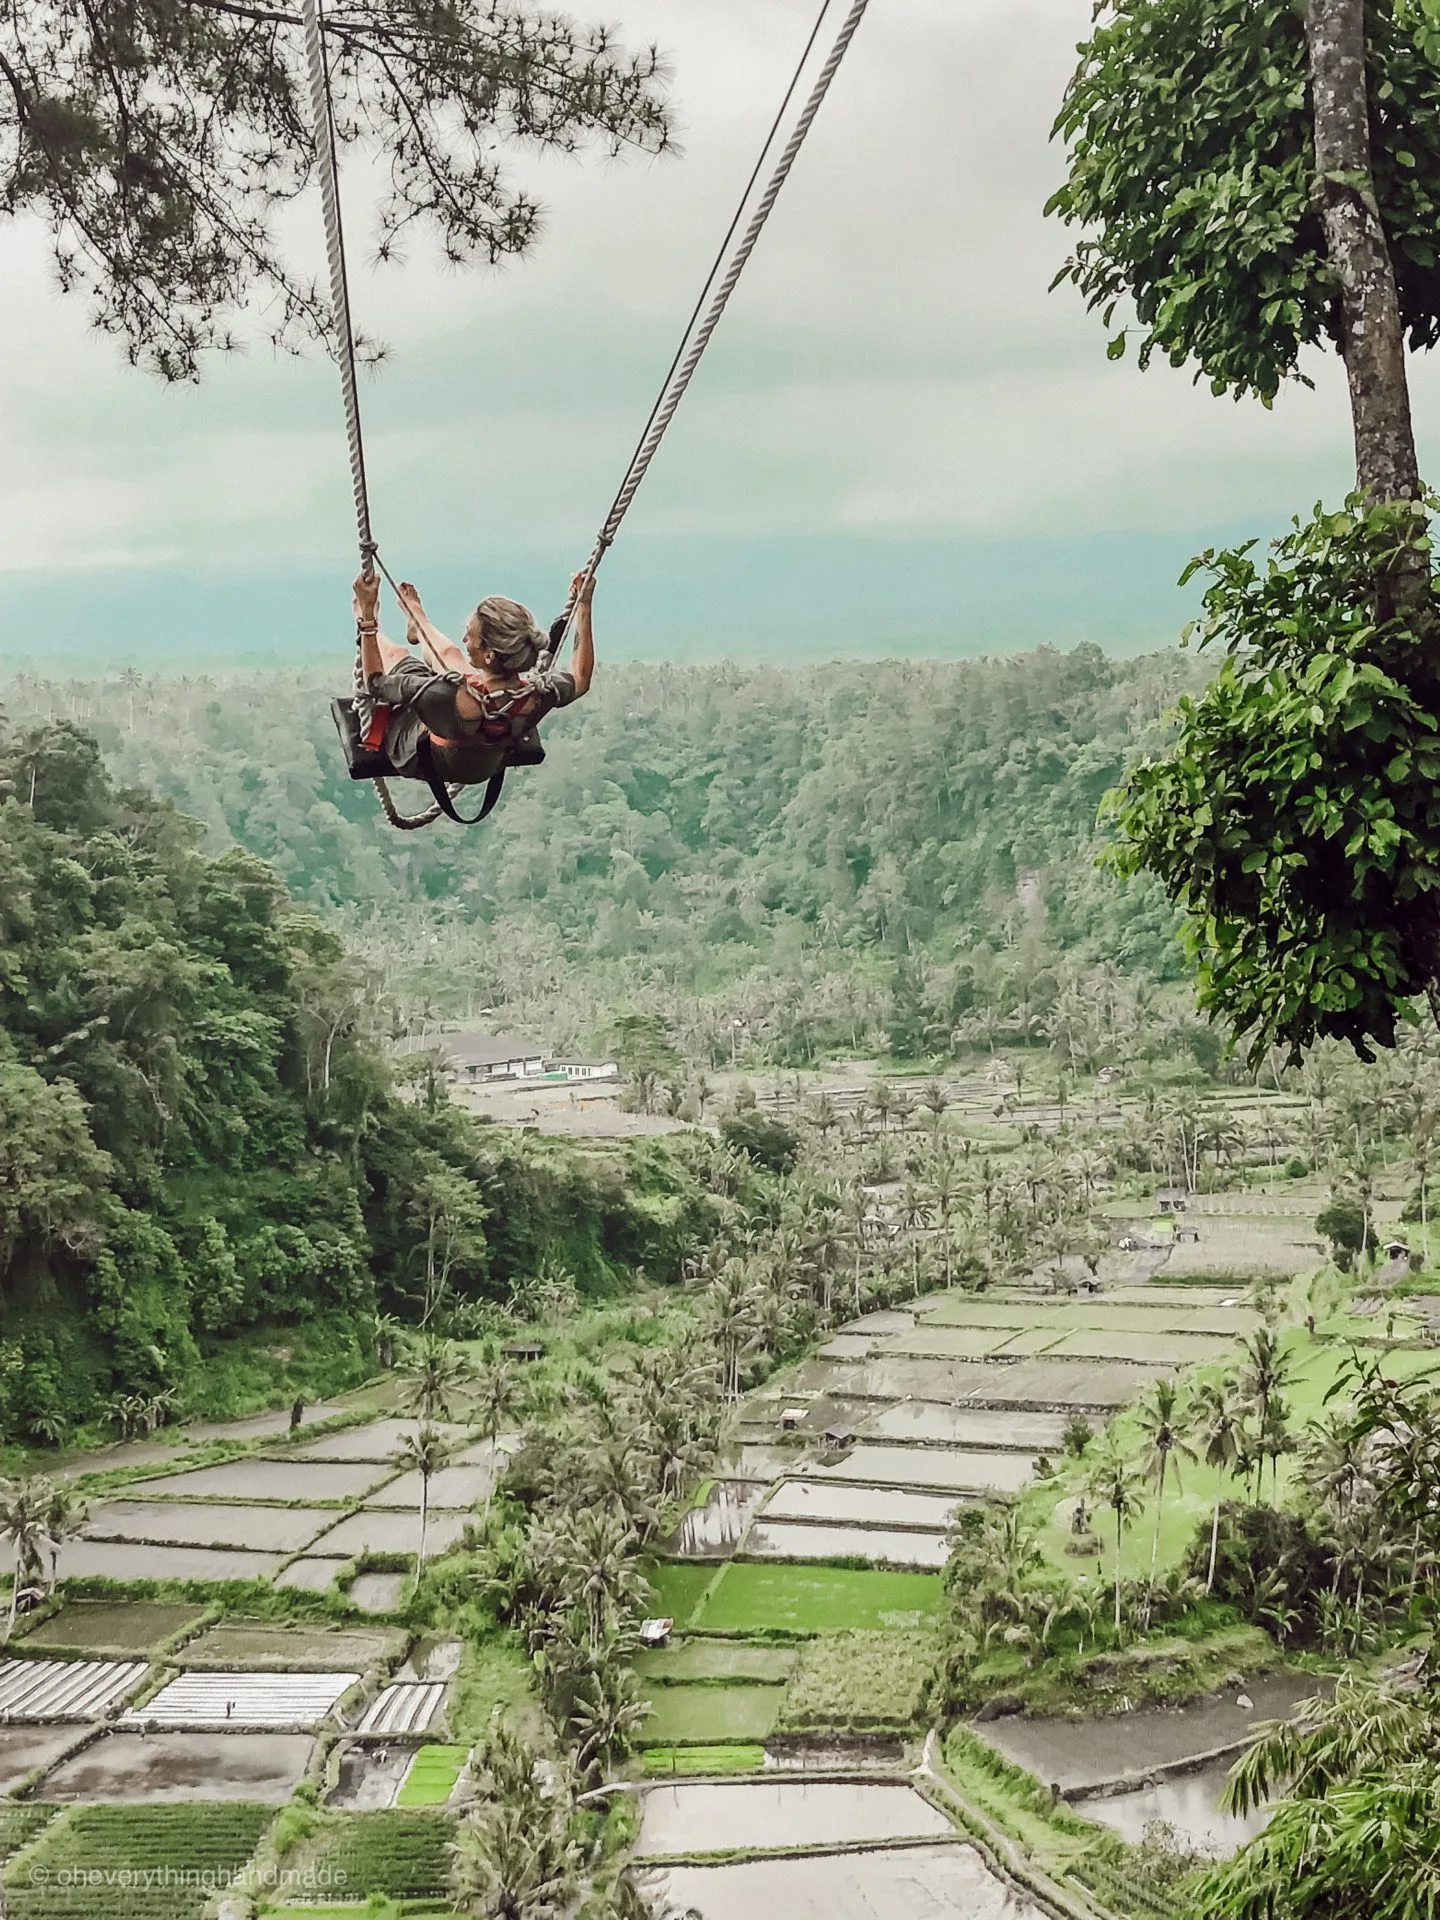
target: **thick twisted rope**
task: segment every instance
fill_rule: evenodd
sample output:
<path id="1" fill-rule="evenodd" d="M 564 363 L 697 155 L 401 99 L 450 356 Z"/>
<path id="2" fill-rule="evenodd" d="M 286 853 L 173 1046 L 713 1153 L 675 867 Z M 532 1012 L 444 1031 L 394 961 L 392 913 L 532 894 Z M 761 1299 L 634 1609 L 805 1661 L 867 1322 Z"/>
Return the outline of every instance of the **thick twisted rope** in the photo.
<path id="1" fill-rule="evenodd" d="M 303 0 L 304 41 L 309 83 L 311 119 L 319 168 L 322 206 L 333 314 L 360 552 L 367 569 L 374 556 L 357 380 L 357 370 L 339 189 L 335 119 L 325 49 L 321 0 Z"/>
<path id="2" fill-rule="evenodd" d="M 321 0 L 303 0 L 302 13 L 312 127 L 319 173 L 337 358 L 340 374 L 359 549 L 363 572 L 373 573 L 377 565 L 393 589 L 396 585 L 379 557 L 372 531 L 357 378 L 357 365 L 339 189 L 337 142 L 333 100 L 325 49 Z M 434 804 L 415 816 L 401 814 L 383 778 L 373 782 L 382 809 L 393 828 L 408 831 L 427 826 L 438 818 L 441 810 Z"/>
<path id="3" fill-rule="evenodd" d="M 542 664 L 552 663 L 572 624 L 578 592 L 595 576 L 643 482 L 757 243 L 865 14 L 869 0 L 853 0 L 847 16 L 742 237 L 702 317 L 698 306 L 652 411 L 649 422 L 601 528 L 577 591 L 567 604 L 562 623 L 558 621 Z M 823 0 L 820 14 L 761 157 L 723 245 L 733 236 L 777 129 L 794 94 L 831 2 Z M 714 286 L 719 270 L 718 260 L 706 288 Z"/>

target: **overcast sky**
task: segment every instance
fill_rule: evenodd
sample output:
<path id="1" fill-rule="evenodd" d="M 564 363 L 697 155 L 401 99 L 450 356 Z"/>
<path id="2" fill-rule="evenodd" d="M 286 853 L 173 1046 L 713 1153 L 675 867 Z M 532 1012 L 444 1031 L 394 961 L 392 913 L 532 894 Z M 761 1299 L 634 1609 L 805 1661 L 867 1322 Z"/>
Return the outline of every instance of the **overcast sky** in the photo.
<path id="1" fill-rule="evenodd" d="M 1183 374 L 1105 361 L 1103 330 L 1070 288 L 1046 292 L 1068 240 L 1040 211 L 1062 165 L 1047 133 L 1090 12 L 1089 0 L 877 0 L 601 582 L 602 640 L 613 652 L 962 653 L 1085 638 L 1128 647 L 1170 639 L 1187 611 L 1172 582 L 1184 557 L 1207 541 L 1276 525 L 1348 485 L 1348 426 L 1337 363 L 1316 361 L 1317 391 L 1288 393 L 1273 412 L 1213 399 Z M 359 321 L 393 350 L 364 393 L 377 528 L 390 565 L 427 585 L 443 625 L 486 590 L 519 592 L 548 614 L 585 554 L 812 17 L 814 0 L 615 0 L 601 15 L 668 53 L 682 150 L 676 158 L 518 160 L 548 203 L 547 232 L 529 260 L 501 271 L 446 272 L 418 247 L 402 269 L 360 265 L 353 282 Z M 163 389 L 88 329 L 84 306 L 57 294 L 42 234 L 0 229 L 7 297 L 0 312 L 0 657 L 9 665 L 124 655 L 146 663 L 345 655 L 354 536 L 334 370 L 322 356 L 291 363 L 262 348 L 212 368 L 200 389 Z M 308 207 L 294 224 L 293 246 L 321 261 L 318 220 Z M 1435 380 L 1416 379 L 1422 434 L 1440 426 Z M 352 233 L 367 229 L 363 168 L 350 169 Z"/>

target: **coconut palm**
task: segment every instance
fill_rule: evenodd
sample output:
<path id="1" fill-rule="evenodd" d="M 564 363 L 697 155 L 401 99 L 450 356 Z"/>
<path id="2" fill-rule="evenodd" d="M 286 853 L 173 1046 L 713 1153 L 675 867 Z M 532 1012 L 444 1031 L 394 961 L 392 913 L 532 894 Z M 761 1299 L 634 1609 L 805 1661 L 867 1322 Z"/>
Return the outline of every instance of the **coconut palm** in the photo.
<path id="1" fill-rule="evenodd" d="M 47 1528 L 47 1520 L 54 1496 L 53 1484 L 42 1475 L 0 1484 L 0 1541 L 10 1544 L 14 1557 L 11 1600 L 5 1637 L 7 1642 L 13 1635 L 20 1594 L 27 1583 L 43 1584 L 45 1572 L 45 1555 L 52 1545 Z"/>
<path id="2" fill-rule="evenodd" d="M 1108 1507 L 1113 1515 L 1115 1531 L 1114 1572 L 1114 1625 L 1117 1642 L 1121 1635 L 1121 1551 L 1124 1530 L 1144 1509 L 1141 1477 L 1120 1451 L 1111 1434 L 1085 1482 L 1085 1490 L 1095 1505 Z"/>
<path id="3" fill-rule="evenodd" d="M 1239 1393 L 1255 1416 L 1261 1434 L 1272 1421 L 1272 1405 L 1290 1383 L 1292 1369 L 1289 1358 L 1280 1346 L 1276 1335 L 1270 1327 L 1262 1325 L 1242 1341 L 1242 1360 L 1239 1376 Z M 1257 1474 L 1256 1498 L 1259 1499 L 1259 1475 L 1263 1473 L 1264 1451 L 1260 1445 L 1255 1451 Z"/>
<path id="4" fill-rule="evenodd" d="M 912 1182 L 907 1180 L 902 1190 L 899 1203 L 899 1218 L 902 1228 L 909 1234 L 912 1263 L 913 1295 L 918 1298 L 920 1291 L 920 1256 L 922 1231 L 929 1226 L 933 1217 L 927 1196 Z"/>
<path id="5" fill-rule="evenodd" d="M 619 1658 L 597 1660 L 574 1688 L 565 1729 L 574 1741 L 576 1769 L 583 1781 L 612 1764 L 626 1752 L 649 1713 L 649 1702 L 642 1698 L 636 1673 Z"/>
<path id="6" fill-rule="evenodd" d="M 416 1432 L 405 1434 L 394 1457 L 396 1464 L 404 1470 L 419 1472 L 421 1480 L 420 1526 L 416 1573 L 417 1584 L 424 1571 L 428 1522 L 430 1479 L 445 1461 L 447 1449 L 441 1436 L 428 1422 L 422 1424 Z"/>
<path id="7" fill-rule="evenodd" d="M 1218 1475 L 1212 1513 L 1211 1538 L 1205 1590 L 1208 1595 L 1213 1589 L 1217 1560 L 1219 1519 L 1226 1476 L 1234 1474 L 1242 1457 L 1243 1411 L 1238 1402 L 1233 1381 L 1207 1381 L 1196 1390 L 1191 1403 L 1191 1418 L 1200 1459 Z"/>
<path id="8" fill-rule="evenodd" d="M 479 1803 L 462 1823 L 452 1850 L 451 1888 L 456 1908 L 484 1920 L 559 1920 L 572 1912 L 582 1891 L 589 1859 L 575 1822 L 573 1780 L 564 1764 L 548 1761 L 542 1779 L 536 1755 L 501 1723 L 492 1731 L 478 1769 L 483 1791 Z"/>
<path id="9" fill-rule="evenodd" d="M 416 1414 L 424 1425 L 433 1424 L 437 1419 L 448 1420 L 453 1417 L 452 1408 L 457 1397 L 470 1383 L 473 1374 L 467 1356 L 450 1342 L 428 1333 L 406 1356 L 400 1369 L 401 1377 L 398 1405 L 403 1412 Z"/>
<path id="10" fill-rule="evenodd" d="M 918 1104 L 929 1114 L 933 1131 L 936 1135 L 940 1132 L 945 1114 L 951 1104 L 949 1096 L 940 1080 L 934 1079 L 926 1082 L 919 1095 Z"/>
<path id="11" fill-rule="evenodd" d="M 65 1542 L 79 1534 L 88 1518 L 88 1506 L 86 1501 L 65 1484 L 44 1481 L 41 1512 L 44 1535 L 44 1550 L 48 1552 L 49 1566 L 47 1589 L 53 1587 L 58 1576 L 58 1554 Z"/>
<path id="12" fill-rule="evenodd" d="M 1195 1461 L 1196 1456 L 1186 1437 L 1188 1410 L 1173 1380 L 1156 1380 L 1137 1406 L 1137 1421 L 1143 1442 L 1142 1471 L 1155 1482 L 1157 1503 L 1149 1583 L 1153 1589 L 1156 1577 L 1168 1471 L 1173 1457 L 1177 1489 L 1179 1485 L 1179 1465 L 1181 1460 Z"/>
<path id="13" fill-rule="evenodd" d="M 485 1499 L 485 1513 L 490 1513 L 494 1483 L 498 1475 L 497 1443 L 501 1427 L 519 1413 L 523 1396 L 514 1370 L 501 1359 L 488 1357 L 474 1372 L 472 1378 L 475 1416 L 489 1443 L 491 1456 L 489 1479 Z"/>
<path id="14" fill-rule="evenodd" d="M 592 1652 L 618 1622 L 639 1609 L 647 1587 L 638 1565 L 636 1535 L 628 1520 L 612 1506 L 591 1506 L 567 1516 L 544 1540 L 536 1543 L 562 1602 L 583 1611 Z"/>

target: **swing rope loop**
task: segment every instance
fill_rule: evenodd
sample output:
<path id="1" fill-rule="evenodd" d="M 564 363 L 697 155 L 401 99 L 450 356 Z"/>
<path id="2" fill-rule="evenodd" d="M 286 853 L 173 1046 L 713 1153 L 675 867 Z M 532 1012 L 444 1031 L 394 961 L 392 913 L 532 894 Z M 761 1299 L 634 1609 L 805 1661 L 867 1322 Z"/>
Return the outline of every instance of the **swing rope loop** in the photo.
<path id="1" fill-rule="evenodd" d="M 548 668 L 570 630 L 579 593 L 595 576 L 645 478 L 774 207 L 867 10 L 868 0 L 854 0 L 751 218 L 721 277 L 726 253 L 783 119 L 795 94 L 832 0 L 822 0 L 820 12 L 775 122 L 735 216 L 632 459 L 600 531 L 576 593 L 572 596 L 541 663 Z M 701 309 L 712 287 L 713 294 L 702 318 Z"/>

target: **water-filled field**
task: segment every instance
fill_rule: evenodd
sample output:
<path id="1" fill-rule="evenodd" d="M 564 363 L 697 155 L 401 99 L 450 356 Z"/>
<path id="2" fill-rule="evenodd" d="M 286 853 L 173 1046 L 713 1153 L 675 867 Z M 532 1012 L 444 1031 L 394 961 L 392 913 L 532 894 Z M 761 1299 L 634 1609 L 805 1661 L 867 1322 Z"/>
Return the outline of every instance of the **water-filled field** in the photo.
<path id="1" fill-rule="evenodd" d="M 861 1481 L 899 1487 L 1001 1492 L 1016 1492 L 1031 1478 L 1032 1464 L 1030 1457 L 1017 1452 L 861 1443 L 833 1462 L 815 1463 L 805 1472 L 826 1481 Z"/>
<path id="2" fill-rule="evenodd" d="M 1045 1920 L 1038 1907 L 1016 1894 L 994 1874 L 974 1848 L 956 1843 L 793 1858 L 776 1858 L 698 1866 L 678 1866 L 642 1873 L 637 1880 L 656 1914 L 702 1913 L 706 1920 L 757 1920 L 757 1916 L 783 1916 L 783 1920 L 940 1920 L 940 1916 L 963 1916 L 963 1920 Z"/>
<path id="3" fill-rule="evenodd" d="M 863 1439 L 988 1448 L 1010 1448 L 1034 1452 L 1059 1448 L 1066 1423 L 1066 1415 L 1035 1410 L 973 1408 L 913 1400 L 890 1406 L 863 1422 L 858 1432 Z"/>
<path id="4" fill-rule="evenodd" d="M 647 1858 L 726 1851 L 763 1850 L 945 1836 L 953 1830 L 944 1816 L 909 1785 L 787 1778 L 767 1781 L 659 1785 L 645 1790 L 637 1858 Z"/>
<path id="5" fill-rule="evenodd" d="M 1083 1720 L 1020 1716 L 998 1720 L 978 1730 L 1004 1756 L 1069 1795 L 1145 1774 L 1247 1739 L 1258 1722 L 1287 1715 L 1321 1684 L 1312 1676 L 1292 1672 L 1258 1676 L 1225 1695 L 1184 1708 L 1166 1706 Z M 1251 1705 L 1239 1705 L 1242 1695 Z"/>
<path id="6" fill-rule="evenodd" d="M 207 1504 L 176 1500 L 157 1501 L 115 1500 L 93 1506 L 84 1531 L 87 1538 L 156 1543 L 166 1545 L 199 1545 L 285 1553 L 299 1551 L 336 1520 L 333 1509 L 254 1506 L 227 1503 Z"/>
<path id="7" fill-rule="evenodd" d="M 137 1483 L 131 1490 L 137 1497 L 173 1496 L 188 1500 L 225 1499 L 287 1503 L 292 1501 L 339 1502 L 354 1500 L 398 1471 L 396 1467 L 364 1462 L 318 1463 L 266 1458 L 239 1458 L 215 1465 L 173 1473 Z"/>
<path id="8" fill-rule="evenodd" d="M 157 1580 L 213 1582 L 270 1580 L 283 1564 L 283 1555 L 199 1547 L 165 1547 L 133 1543 L 90 1541 L 82 1538 L 63 1543 L 58 1556 L 58 1569 L 61 1580 L 99 1578 L 122 1582 Z"/>
<path id="9" fill-rule="evenodd" d="M 365 1509 L 344 1518 L 312 1544 L 314 1556 L 347 1559 L 363 1554 L 417 1554 L 420 1548 L 421 1526 L 419 1511 L 404 1509 Z M 466 1514 L 453 1512 L 430 1513 L 425 1530 L 426 1554 L 433 1557 L 455 1543 L 464 1531 Z"/>
<path id="10" fill-rule="evenodd" d="M 908 1530 L 820 1525 L 779 1521 L 772 1523 L 763 1518 L 755 1523 L 746 1539 L 746 1552 L 768 1558 L 799 1560 L 861 1559 L 881 1566 L 941 1569 L 948 1558 L 947 1535 Z"/>
<path id="11" fill-rule="evenodd" d="M 147 1733 L 110 1731 L 51 1774 L 39 1791 L 43 1800 L 112 1802 L 247 1801 L 275 1805 L 287 1800 L 305 1768 L 313 1746 L 309 1735 L 287 1733 L 158 1731 Z"/>
<path id="12" fill-rule="evenodd" d="M 1222 1810 L 1221 1802 L 1232 1762 L 1218 1759 L 1192 1771 L 1171 1775 L 1151 1785 L 1120 1794 L 1076 1800 L 1077 1810 L 1137 1845 L 1144 1841 L 1147 1829 L 1156 1821 L 1174 1829 L 1183 1843 L 1197 1851 L 1227 1856 L 1265 1828 L 1269 1811 L 1262 1807 L 1242 1817 Z"/>
<path id="13" fill-rule="evenodd" d="M 799 1479 L 781 1482 L 764 1508 L 764 1520 L 812 1521 L 890 1527 L 915 1527 L 934 1531 L 946 1528 L 956 1510 L 957 1500 L 950 1495 Z"/>
<path id="14" fill-rule="evenodd" d="M 418 1436 L 419 1424 L 416 1420 L 386 1418 L 341 1430 L 285 1449 L 289 1458 L 306 1463 L 326 1462 L 394 1464 L 405 1442 Z M 471 1437 L 471 1429 L 451 1423 L 436 1422 L 433 1429 L 448 1446 L 456 1446 Z"/>

